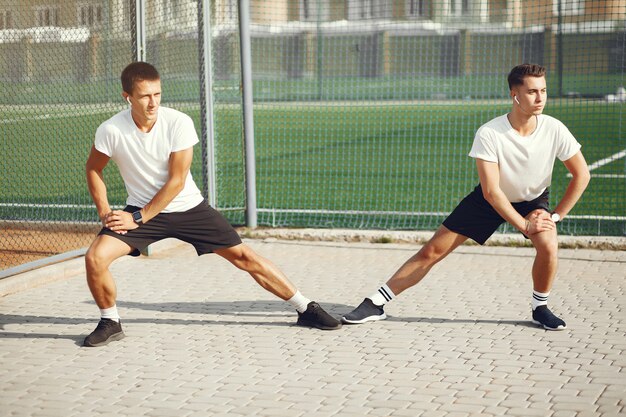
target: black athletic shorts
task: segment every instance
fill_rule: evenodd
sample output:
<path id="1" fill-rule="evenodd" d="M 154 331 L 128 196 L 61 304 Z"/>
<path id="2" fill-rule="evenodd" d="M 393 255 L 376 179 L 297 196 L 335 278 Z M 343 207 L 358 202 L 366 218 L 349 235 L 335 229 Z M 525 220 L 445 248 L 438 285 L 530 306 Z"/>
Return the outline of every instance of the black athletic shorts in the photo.
<path id="1" fill-rule="evenodd" d="M 471 193 L 464 198 L 448 217 L 444 220 L 443 225 L 453 232 L 458 233 L 471 239 L 482 245 L 505 221 L 489 203 L 485 200 L 480 183 Z M 549 212 L 549 190 L 547 187 L 543 194 L 531 201 L 525 201 L 512 204 L 516 211 L 525 218 L 531 212 L 536 209 L 543 209 Z"/>
<path id="2" fill-rule="evenodd" d="M 210 253 L 217 249 L 222 249 L 235 246 L 242 242 L 238 234 L 224 217 L 204 200 L 201 204 L 185 212 L 165 213 L 160 213 L 149 221 L 135 229 L 129 231 L 125 234 L 119 234 L 107 228 L 103 228 L 98 235 L 109 235 L 125 242 L 134 249 L 129 255 L 137 256 L 150 244 L 166 238 L 175 238 L 193 245 L 198 255 Z M 127 205 L 123 211 L 133 213 L 141 208 Z"/>

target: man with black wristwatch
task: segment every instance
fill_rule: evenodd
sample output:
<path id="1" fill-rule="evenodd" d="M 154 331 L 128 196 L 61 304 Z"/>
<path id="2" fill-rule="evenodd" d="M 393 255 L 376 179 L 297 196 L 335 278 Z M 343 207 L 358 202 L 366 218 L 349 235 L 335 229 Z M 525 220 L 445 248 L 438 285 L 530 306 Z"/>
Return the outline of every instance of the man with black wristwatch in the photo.
<path id="1" fill-rule="evenodd" d="M 480 184 L 460 202 L 422 249 L 402 265 L 387 282 L 352 311 L 342 317 L 344 323 L 357 324 L 386 318 L 383 306 L 405 290 L 419 283 L 435 264 L 442 260 L 469 238 L 482 245 L 502 223 L 507 222 L 526 236 L 537 250 L 532 269 L 533 292 L 531 300 L 532 322 L 548 330 L 561 330 L 566 328 L 566 323 L 547 308 L 547 301 L 556 275 L 558 259 L 557 223 L 570 212 L 589 184 L 590 174 L 579 144 L 563 123 L 552 117 L 542 114 L 547 98 L 545 67 L 535 64 L 522 64 L 513 68 L 507 77 L 512 105 L 511 111 L 490 121 L 478 129 L 469 156 L 475 159 Z M 553 211 L 548 208 L 549 191 L 555 159 L 561 160 L 572 177 L 563 195 Z"/>
<path id="2" fill-rule="evenodd" d="M 124 68 L 121 77 L 123 97 L 131 108 L 122 111 L 100 125 L 86 165 L 88 187 L 104 226 L 88 250 L 85 259 L 88 285 L 101 314 L 101 319 L 97 327 L 84 341 L 84 346 L 102 346 L 124 337 L 116 304 L 116 287 L 109 270 L 110 263 L 125 255 L 137 256 L 150 244 L 166 238 L 176 238 L 193 245 L 198 255 L 216 253 L 251 275 L 258 284 L 268 291 L 291 304 L 299 314 L 296 324 L 326 330 L 341 328 L 341 323 L 322 309 L 319 304 L 303 296 L 276 266 L 243 243 L 237 233 L 220 213 L 208 205 L 194 181 L 190 172 L 193 155 L 193 146 L 199 142 L 193 122 L 186 114 L 160 105 L 161 97 L 161 83 L 159 74 L 153 66 L 144 62 L 135 62 Z M 103 172 L 110 159 L 116 162 L 128 193 L 127 204 L 125 210 L 110 210 Z"/>

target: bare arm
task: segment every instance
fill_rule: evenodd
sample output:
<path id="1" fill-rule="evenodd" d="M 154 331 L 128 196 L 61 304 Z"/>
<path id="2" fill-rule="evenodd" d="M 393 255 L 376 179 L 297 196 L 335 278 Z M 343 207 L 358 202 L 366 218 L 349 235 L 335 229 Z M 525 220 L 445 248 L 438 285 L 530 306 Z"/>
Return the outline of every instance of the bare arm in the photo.
<path id="1" fill-rule="evenodd" d="M 537 215 L 528 219 L 528 220 L 519 214 L 508 200 L 506 196 L 499 186 L 499 168 L 497 163 L 485 161 L 477 158 L 476 162 L 481 185 L 483 191 L 483 195 L 492 207 L 510 224 L 521 232 L 527 235 L 531 235 L 546 230 L 553 229 L 555 226 L 553 222 L 544 218 L 540 221 Z"/>
<path id="2" fill-rule="evenodd" d="M 145 223 L 160 213 L 183 189 L 193 158 L 193 147 L 180 151 L 171 153 L 168 165 L 168 179 L 163 186 L 146 206 L 140 210 L 142 215 L 143 222 Z M 132 230 L 139 226 L 133 221 L 132 214 L 124 211 L 114 211 L 106 218 L 106 226 L 114 231 Z"/>
<path id="3" fill-rule="evenodd" d="M 571 158 L 562 162 L 572 175 L 572 179 L 570 181 L 563 197 L 554 210 L 556 212 L 563 218 L 568 214 L 580 198 L 588 185 L 590 180 L 590 173 L 586 162 L 581 152 L 579 151 Z"/>
<path id="4" fill-rule="evenodd" d="M 503 218 L 514 227 L 526 234 L 527 223 L 526 219 L 519 214 L 513 207 L 499 186 L 499 169 L 498 164 L 494 162 L 490 162 L 477 158 L 476 161 L 479 177 L 484 197 L 489 203 L 498 213 Z"/>
<path id="5" fill-rule="evenodd" d="M 92 146 L 86 165 L 86 176 L 88 188 L 93 201 L 94 201 L 100 220 L 104 222 L 105 218 L 111 211 L 107 196 L 107 191 L 103 176 L 103 171 L 107 164 L 110 158 L 106 155 L 96 150 L 94 146 Z"/>
<path id="6" fill-rule="evenodd" d="M 186 179 L 190 169 L 193 158 L 193 147 L 176 152 L 171 153 L 168 166 L 169 174 L 169 178 L 163 186 L 146 206 L 141 210 L 143 222 L 147 222 L 158 214 L 167 207 L 172 200 L 182 191 L 185 185 Z"/>

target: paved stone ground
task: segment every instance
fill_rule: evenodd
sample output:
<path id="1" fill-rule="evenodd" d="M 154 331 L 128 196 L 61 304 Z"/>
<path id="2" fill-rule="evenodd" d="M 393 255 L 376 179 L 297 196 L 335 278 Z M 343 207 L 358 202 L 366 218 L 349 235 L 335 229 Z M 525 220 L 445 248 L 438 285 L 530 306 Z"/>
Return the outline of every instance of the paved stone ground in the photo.
<path id="1" fill-rule="evenodd" d="M 289 305 L 262 290 L 252 279 L 217 256 L 197 257 L 190 246 L 177 244 L 147 257 L 122 259 L 112 266 L 118 287 L 118 302 L 127 338 L 102 348 L 80 348 L 83 339 L 95 326 L 99 313 L 89 294 L 79 259 L 32 273 L 51 278 L 39 286 L 25 285 L 0 299 L 0 417 L 13 416 L 336 416 L 340 417 L 385 416 L 527 416 L 573 417 L 626 415 L 626 252 L 562 249 L 559 276 L 550 300 L 551 308 L 566 319 L 569 329 L 563 332 L 547 332 L 530 323 L 530 269 L 535 251 L 529 248 L 463 246 L 436 267 L 422 283 L 404 293 L 385 308 L 390 319 L 327 332 L 294 326 L 296 315 Z M 246 240 L 253 247 L 281 267 L 307 297 L 316 299 L 335 316 L 348 312 L 420 247 L 414 244 L 387 244 L 267 240 Z M 9 280 L 28 280 L 28 273 Z M 62 279 L 54 279 L 62 268 Z"/>

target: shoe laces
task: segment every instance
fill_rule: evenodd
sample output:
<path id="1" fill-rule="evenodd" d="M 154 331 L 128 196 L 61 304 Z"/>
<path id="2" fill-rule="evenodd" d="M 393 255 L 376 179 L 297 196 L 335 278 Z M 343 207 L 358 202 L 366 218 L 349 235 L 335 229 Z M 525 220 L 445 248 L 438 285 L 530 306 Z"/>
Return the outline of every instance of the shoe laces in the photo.
<path id="1" fill-rule="evenodd" d="M 96 330 L 100 329 L 105 330 L 109 328 L 114 327 L 119 324 L 115 321 L 110 319 L 101 319 L 98 324 Z"/>
<path id="2" fill-rule="evenodd" d="M 309 306 L 311 307 L 311 312 L 310 310 L 311 315 L 318 317 L 323 316 L 325 312 L 324 311 L 319 304 L 315 303 L 313 303 Z"/>

